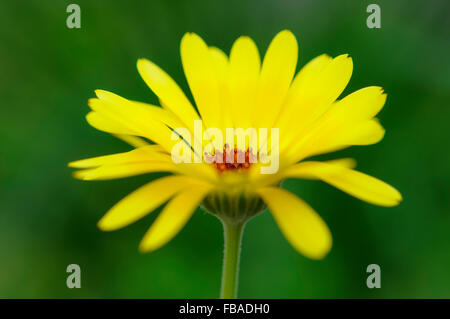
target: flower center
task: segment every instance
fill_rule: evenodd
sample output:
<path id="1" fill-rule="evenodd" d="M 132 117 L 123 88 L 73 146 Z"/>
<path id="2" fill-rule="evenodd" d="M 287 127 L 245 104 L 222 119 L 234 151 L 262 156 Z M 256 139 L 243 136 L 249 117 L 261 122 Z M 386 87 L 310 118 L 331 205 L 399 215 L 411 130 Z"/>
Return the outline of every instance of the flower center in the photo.
<path id="1" fill-rule="evenodd" d="M 205 157 L 208 162 L 214 165 L 219 172 L 222 172 L 236 170 L 245 170 L 250 168 L 251 164 L 256 162 L 257 156 L 253 153 L 252 148 L 248 148 L 245 152 L 235 147 L 231 149 L 228 144 L 225 144 L 222 152 L 216 150 L 214 155 L 207 152 L 205 152 Z"/>

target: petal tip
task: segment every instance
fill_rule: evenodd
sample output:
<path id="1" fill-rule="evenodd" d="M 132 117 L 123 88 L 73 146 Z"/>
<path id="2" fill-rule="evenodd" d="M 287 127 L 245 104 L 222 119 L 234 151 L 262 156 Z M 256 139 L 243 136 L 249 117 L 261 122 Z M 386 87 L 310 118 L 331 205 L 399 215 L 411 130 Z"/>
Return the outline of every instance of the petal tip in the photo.
<path id="1" fill-rule="evenodd" d="M 396 206 L 400 204 L 403 200 L 403 197 L 401 193 L 397 191 L 397 195 L 396 193 L 397 196 L 395 200 L 395 204 L 391 206 Z"/>
<path id="2" fill-rule="evenodd" d="M 80 170 L 72 173 L 72 176 L 76 179 L 82 180 L 85 181 L 89 181 L 94 180 L 94 179 L 91 173 L 87 172 L 85 171 L 87 170 Z"/>
<path id="3" fill-rule="evenodd" d="M 290 31 L 290 30 L 286 29 L 281 31 L 274 37 L 277 38 L 282 38 L 286 40 L 284 41 L 289 41 L 294 45 L 297 47 L 298 47 L 298 44 L 296 36 Z"/>
<path id="4" fill-rule="evenodd" d="M 278 35 L 282 36 L 286 36 L 295 38 L 295 36 L 292 32 L 292 31 L 288 29 L 283 29 L 285 30 L 281 30 L 277 35 L 278 37 Z"/>
<path id="5" fill-rule="evenodd" d="M 111 93 L 105 90 L 99 89 L 94 90 L 95 94 L 99 100 L 106 99 L 106 96 Z"/>
<path id="6" fill-rule="evenodd" d="M 103 217 L 97 222 L 97 227 L 102 231 L 111 231 L 115 230 L 115 228 L 108 224 L 107 220 Z"/>
<path id="7" fill-rule="evenodd" d="M 152 245 L 148 243 L 144 242 L 144 240 L 142 240 L 138 248 L 139 252 L 143 254 L 151 252 L 157 249 L 157 247 L 155 247 Z"/>
<path id="8" fill-rule="evenodd" d="M 193 40 L 198 39 L 202 40 L 200 36 L 193 32 L 186 32 L 183 36 L 181 40 L 182 45 L 183 43 L 184 42 Z"/>
<path id="9" fill-rule="evenodd" d="M 90 106 L 90 107 L 98 101 L 98 98 L 89 98 L 88 101 L 88 106 Z"/>
<path id="10" fill-rule="evenodd" d="M 297 249 L 301 254 L 310 259 L 317 260 L 321 260 L 325 258 L 330 252 L 332 248 L 333 241 L 332 240 L 331 232 L 328 231 L 328 235 L 327 233 L 323 238 L 323 242 L 322 242 L 320 247 L 316 247 L 314 250 L 306 251 L 305 249 L 299 250 Z"/>
<path id="11" fill-rule="evenodd" d="M 137 64 L 137 68 L 139 71 L 143 68 L 147 66 L 148 68 L 148 66 L 152 66 L 154 64 L 151 61 L 145 58 L 139 58 L 137 61 L 136 66 Z"/>
<path id="12" fill-rule="evenodd" d="M 348 63 L 352 65 L 353 65 L 353 60 L 351 56 L 347 53 L 339 55 L 333 59 L 338 61 L 342 60 L 344 62 Z"/>
<path id="13" fill-rule="evenodd" d="M 307 257 L 314 260 L 321 260 L 325 258 L 329 253 L 331 250 L 331 244 L 330 247 L 325 248 L 323 251 L 314 254 L 304 255 Z"/>
<path id="14" fill-rule="evenodd" d="M 80 171 L 76 171 L 72 173 L 72 177 L 76 179 L 82 180 L 84 179 L 82 175 L 81 173 L 80 175 Z"/>

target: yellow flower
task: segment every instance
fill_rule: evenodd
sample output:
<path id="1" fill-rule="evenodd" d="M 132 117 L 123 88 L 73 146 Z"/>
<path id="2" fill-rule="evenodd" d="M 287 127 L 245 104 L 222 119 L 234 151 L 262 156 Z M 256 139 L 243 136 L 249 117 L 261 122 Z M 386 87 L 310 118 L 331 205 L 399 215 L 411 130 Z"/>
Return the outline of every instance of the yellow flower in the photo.
<path id="1" fill-rule="evenodd" d="M 200 204 L 224 220 L 247 220 L 267 206 L 285 237 L 295 249 L 309 258 L 320 259 L 326 255 L 332 244 L 330 231 L 318 214 L 305 202 L 279 186 L 282 180 L 289 178 L 316 179 L 321 180 L 359 199 L 379 206 L 395 206 L 403 199 L 399 192 L 389 185 L 375 178 L 354 170 L 355 162 L 351 159 L 341 159 L 324 162 L 305 160 L 309 157 L 342 149 L 354 145 L 374 144 L 383 138 L 384 130 L 375 117 L 385 104 L 386 96 L 380 87 L 365 87 L 337 101 L 352 75 L 352 60 L 347 54 L 333 58 L 323 54 L 309 62 L 295 75 L 298 51 L 297 41 L 291 32 L 286 30 L 279 33 L 272 41 L 261 64 L 258 48 L 250 38 L 243 36 L 236 40 L 228 56 L 218 48 L 210 47 L 196 34 L 186 33 L 181 42 L 181 58 L 185 74 L 195 102 L 196 109 L 172 78 L 152 62 L 141 58 L 137 64 L 138 71 L 146 83 L 159 99 L 162 107 L 131 101 L 109 92 L 96 90 L 96 98 L 88 100 L 91 110 L 86 119 L 94 127 L 123 139 L 134 147 L 132 151 L 71 162 L 69 166 L 80 169 L 73 176 L 85 180 L 97 180 L 118 178 L 153 172 L 169 172 L 173 174 L 149 182 L 114 205 L 99 222 L 97 226 L 106 231 L 115 230 L 135 222 L 166 202 L 168 202 L 142 240 L 139 248 L 143 251 L 155 250 L 173 238 L 186 223 Z M 279 167 L 275 174 L 261 174 L 261 163 L 250 163 L 247 159 L 240 165 L 201 162 L 175 163 L 171 151 L 180 141 L 171 136 L 174 130 L 184 138 L 192 159 L 199 156 L 186 133 L 179 133 L 178 128 L 184 128 L 194 136 L 195 120 L 201 120 L 204 129 L 216 127 L 225 132 L 226 128 L 279 128 L 279 141 L 278 145 Z M 273 136 L 269 134 L 264 144 L 268 145 Z M 247 148 L 240 151 L 249 153 L 252 149 Z M 229 146 L 222 142 L 224 150 Z"/>

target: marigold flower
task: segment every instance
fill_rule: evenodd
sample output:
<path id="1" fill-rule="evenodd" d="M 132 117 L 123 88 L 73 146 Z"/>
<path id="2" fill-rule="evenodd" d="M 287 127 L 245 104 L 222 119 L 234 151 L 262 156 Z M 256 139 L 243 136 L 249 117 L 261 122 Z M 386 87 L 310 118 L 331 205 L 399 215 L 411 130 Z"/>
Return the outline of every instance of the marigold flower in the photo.
<path id="1" fill-rule="evenodd" d="M 370 145 L 382 140 L 385 131 L 375 117 L 385 104 L 386 95 L 380 87 L 372 86 L 360 89 L 338 100 L 351 77 L 353 66 L 351 58 L 345 54 L 332 58 L 324 54 L 310 61 L 295 75 L 298 51 L 297 41 L 290 31 L 285 30 L 275 35 L 261 63 L 257 47 L 249 37 L 243 36 L 236 40 L 228 56 L 218 48 L 209 46 L 196 34 L 186 33 L 181 42 L 181 58 L 185 74 L 195 102 L 196 109 L 173 79 L 155 64 L 145 59 L 138 60 L 137 67 L 142 78 L 159 99 L 162 107 L 129 100 L 112 93 L 100 90 L 95 91 L 97 97 L 89 100 L 91 110 L 86 119 L 94 127 L 123 139 L 135 148 L 128 152 L 91 158 L 72 162 L 68 166 L 80 169 L 73 176 L 85 180 L 100 180 L 118 178 L 154 172 L 169 172 L 173 174 L 150 182 L 128 195 L 111 208 L 98 223 L 100 229 L 110 231 L 124 227 L 142 218 L 164 203 L 168 202 L 141 241 L 140 250 L 144 252 L 156 250 L 173 238 L 186 223 L 199 205 L 222 220 L 225 228 L 226 249 L 222 297 L 235 297 L 240 239 L 245 222 L 267 207 L 286 238 L 297 251 L 310 258 L 321 259 L 328 253 L 332 245 L 331 234 L 326 224 L 310 206 L 298 197 L 280 187 L 281 181 L 287 178 L 314 179 L 321 180 L 359 199 L 379 206 L 395 206 L 402 200 L 400 193 L 391 186 L 375 178 L 354 170 L 355 161 L 351 159 L 339 159 L 324 162 L 306 159 L 312 156 L 346 148 L 353 145 Z M 251 160 L 260 151 L 251 148 L 249 139 L 244 149 L 230 148 L 224 140 L 218 153 L 204 154 L 210 161 L 175 163 L 171 155 L 175 145 L 184 137 L 192 158 L 200 156 L 185 136 L 194 132 L 194 122 L 200 120 L 204 128 L 218 128 L 225 133 L 226 128 L 279 128 L 279 142 L 276 146 L 279 156 L 279 168 L 275 174 L 262 174 L 260 170 L 262 163 Z M 225 162 L 226 155 L 244 159 L 238 164 Z M 268 135 L 263 143 L 268 146 L 273 135 Z M 186 128 L 188 133 L 179 133 L 176 128 Z M 178 142 L 172 138 L 175 131 L 179 136 Z"/>

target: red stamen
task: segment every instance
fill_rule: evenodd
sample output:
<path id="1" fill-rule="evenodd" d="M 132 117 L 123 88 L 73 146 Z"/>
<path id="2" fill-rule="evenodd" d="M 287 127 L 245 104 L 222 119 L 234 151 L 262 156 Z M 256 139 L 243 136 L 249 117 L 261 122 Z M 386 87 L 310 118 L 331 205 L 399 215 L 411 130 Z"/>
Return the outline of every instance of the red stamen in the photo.
<path id="1" fill-rule="evenodd" d="M 251 147 L 244 152 L 240 150 L 238 150 L 236 146 L 234 149 L 230 149 L 229 145 L 225 144 L 223 151 L 224 152 L 216 151 L 214 156 L 209 154 L 205 153 L 205 155 L 209 162 L 213 164 L 219 172 L 229 171 L 232 170 L 249 169 L 251 165 L 256 157 L 256 155 L 252 153 Z"/>

